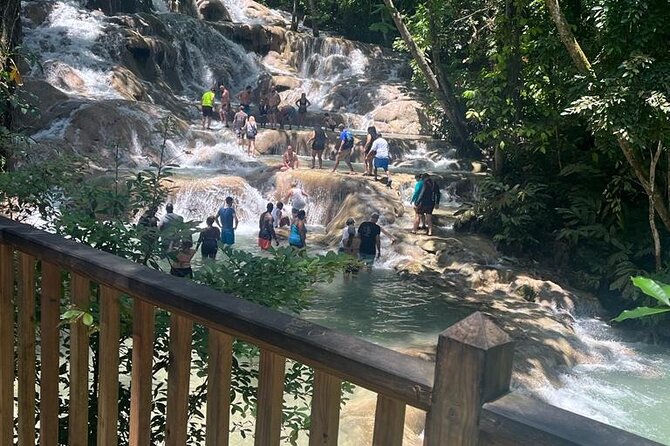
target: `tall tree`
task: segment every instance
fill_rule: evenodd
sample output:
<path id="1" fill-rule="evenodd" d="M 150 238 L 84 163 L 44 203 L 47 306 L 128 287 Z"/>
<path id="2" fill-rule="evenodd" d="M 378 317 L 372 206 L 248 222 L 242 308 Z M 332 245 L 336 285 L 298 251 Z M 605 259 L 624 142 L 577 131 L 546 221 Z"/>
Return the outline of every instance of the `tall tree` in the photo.
<path id="1" fill-rule="evenodd" d="M 309 0 L 310 11 L 310 15 L 312 26 L 313 35 L 315 38 L 320 36 L 319 35 L 317 16 L 317 11 L 316 0 Z"/>
<path id="2" fill-rule="evenodd" d="M 4 130 L 0 136 L 0 168 L 11 167 L 11 138 L 6 137 L 13 129 L 12 114 L 13 108 L 11 100 L 17 85 L 18 62 L 15 51 L 20 41 L 21 35 L 20 8 L 20 0 L 4 0 L 2 8 L 2 20 L 0 24 L 0 130 Z"/>

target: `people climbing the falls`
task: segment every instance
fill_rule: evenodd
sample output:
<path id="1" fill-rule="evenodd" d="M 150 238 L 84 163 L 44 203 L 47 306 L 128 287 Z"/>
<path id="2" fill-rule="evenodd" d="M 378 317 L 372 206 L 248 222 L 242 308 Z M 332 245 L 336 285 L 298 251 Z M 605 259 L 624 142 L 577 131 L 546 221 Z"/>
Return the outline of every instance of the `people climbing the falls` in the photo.
<path id="1" fill-rule="evenodd" d="M 374 180 L 378 180 L 378 169 L 384 169 L 386 173 L 386 179 L 387 177 L 386 186 L 390 189 L 392 181 L 390 177 L 389 165 L 390 161 L 389 147 L 388 143 L 380 132 L 372 144 L 370 154 L 374 157 L 373 161 L 374 173 Z"/>
<path id="2" fill-rule="evenodd" d="M 243 144 L 244 133 L 244 129 L 248 116 L 248 114 L 244 111 L 244 107 L 240 106 L 238 110 L 233 119 L 233 129 L 237 138 L 239 146 Z"/>
<path id="3" fill-rule="evenodd" d="M 304 127 L 305 117 L 307 112 L 307 108 L 311 105 L 311 102 L 307 99 L 306 95 L 307 94 L 303 92 L 300 97 L 295 103 L 298 108 L 297 119 L 296 123 L 298 127 Z"/>
<path id="4" fill-rule="evenodd" d="M 279 126 L 282 130 L 286 125 L 289 130 L 292 130 L 292 124 L 295 119 L 296 109 L 291 105 L 285 105 L 279 107 L 279 112 L 278 116 L 279 122 Z"/>
<path id="5" fill-rule="evenodd" d="M 271 203 L 267 203 L 266 210 L 260 215 L 259 222 L 259 227 L 258 244 L 261 250 L 268 250 L 271 246 L 272 240 L 275 240 L 276 245 L 279 246 L 279 242 L 274 229 L 274 220 L 273 215 L 274 205 Z"/>
<path id="6" fill-rule="evenodd" d="M 234 199 L 229 196 L 225 198 L 225 205 L 218 210 L 217 215 L 218 223 L 221 229 L 221 240 L 224 245 L 233 245 L 235 242 L 235 230 L 237 229 L 239 221 L 233 206 Z"/>
<path id="7" fill-rule="evenodd" d="M 432 214 L 435 208 L 439 207 L 441 195 L 439 187 L 437 183 L 433 179 L 426 175 L 415 203 L 415 218 L 412 233 L 416 234 L 417 232 L 421 216 L 425 216 L 425 223 L 427 226 L 427 235 L 431 236 L 433 233 L 433 229 Z"/>
<path id="8" fill-rule="evenodd" d="M 294 181 L 291 188 L 287 194 L 284 200 L 286 202 L 290 202 L 293 209 L 297 210 L 301 210 L 305 208 L 307 204 L 307 200 L 309 196 L 302 188 L 298 182 Z"/>
<path id="9" fill-rule="evenodd" d="M 200 246 L 201 248 L 201 255 L 203 259 L 208 259 L 215 260 L 218 249 L 218 241 L 220 238 L 220 232 L 219 228 L 215 227 L 214 224 L 216 220 L 216 216 L 209 216 L 206 220 L 207 227 L 201 230 L 198 239 L 195 250 L 197 251 Z"/>
<path id="10" fill-rule="evenodd" d="M 281 98 L 275 86 L 272 86 L 270 92 L 267 97 L 269 124 L 270 128 L 275 129 L 280 121 L 279 111 L 279 107 L 281 102 Z"/>
<path id="11" fill-rule="evenodd" d="M 323 122 L 324 126 L 325 127 L 331 131 L 335 131 L 337 127 L 337 122 L 331 117 L 329 113 L 325 113 Z"/>
<path id="12" fill-rule="evenodd" d="M 213 108 L 214 107 L 215 93 L 216 89 L 213 87 L 203 93 L 201 100 L 202 124 L 202 129 L 210 129 L 211 120 L 214 115 Z"/>
<path id="13" fill-rule="evenodd" d="M 350 160 L 351 154 L 355 144 L 355 139 L 351 131 L 346 128 L 344 124 L 340 124 L 339 129 L 340 129 L 339 142 L 335 158 L 335 164 L 332 170 L 333 173 L 337 171 L 340 161 L 344 160 L 350 170 L 349 174 L 355 174 L 354 170 Z"/>
<path id="14" fill-rule="evenodd" d="M 312 163 L 311 168 L 314 169 L 316 159 L 318 158 L 319 169 L 323 168 L 322 164 L 323 162 L 322 157 L 327 145 L 327 137 L 324 127 L 315 126 L 310 137 L 307 142 L 308 147 L 311 143 L 311 149 Z"/>
<path id="15" fill-rule="evenodd" d="M 158 226 L 161 233 L 161 245 L 164 251 L 168 251 L 174 247 L 178 246 L 182 238 L 180 232 L 180 226 L 183 225 L 184 220 L 181 215 L 174 213 L 174 208 L 173 204 L 169 203 L 165 206 L 166 214 L 161 220 Z"/>
<path id="16" fill-rule="evenodd" d="M 280 170 L 283 171 L 297 169 L 299 166 L 299 160 L 297 154 L 291 145 L 288 145 L 286 150 L 282 156 L 282 160 L 283 164 Z"/>
<path id="17" fill-rule="evenodd" d="M 360 240 L 359 255 L 359 259 L 367 265 L 368 271 L 372 269 L 375 259 L 379 259 L 381 255 L 381 242 L 380 240 L 381 228 L 377 223 L 379 219 L 379 213 L 373 213 L 369 218 L 358 227 L 358 236 Z"/>
<path id="18" fill-rule="evenodd" d="M 364 176 L 373 176 L 373 163 L 374 155 L 371 151 L 373 143 L 379 136 L 377 132 L 376 127 L 370 125 L 367 130 L 366 140 L 363 148 L 363 152 L 362 157 L 364 161 Z"/>
<path id="19" fill-rule="evenodd" d="M 247 141 L 247 153 L 251 158 L 256 156 L 255 146 L 255 142 L 256 136 L 258 132 L 257 125 L 254 116 L 249 116 L 246 121 L 244 135 Z"/>
<path id="20" fill-rule="evenodd" d="M 288 239 L 289 245 L 293 247 L 298 249 L 302 249 L 306 247 L 306 238 L 307 230 L 305 225 L 306 215 L 305 211 L 301 209 L 297 212 L 291 225 Z"/>
<path id="21" fill-rule="evenodd" d="M 415 177 L 416 184 L 414 189 L 413 194 L 410 200 L 410 204 L 414 206 L 416 211 L 416 207 L 418 204 L 418 199 L 422 189 L 425 178 L 427 178 L 428 174 L 424 173 L 422 174 L 416 174 Z M 418 228 L 423 230 L 427 229 L 426 223 L 425 214 L 419 215 L 420 220 Z M 416 229 L 414 229 L 412 233 L 416 233 Z"/>
<path id="22" fill-rule="evenodd" d="M 252 87 L 247 85 L 244 90 L 239 93 L 237 97 L 239 101 L 240 107 L 242 107 L 247 116 L 251 111 Z"/>
<path id="23" fill-rule="evenodd" d="M 230 97 L 230 93 L 228 89 L 222 84 L 221 84 L 219 88 L 220 92 L 220 104 L 219 115 L 221 123 L 223 123 L 227 129 L 229 126 L 228 120 L 229 122 L 231 112 Z"/>
<path id="24" fill-rule="evenodd" d="M 283 212 L 284 204 L 280 201 L 276 203 L 276 204 L 272 214 L 274 227 L 277 228 L 281 228 L 285 226 L 289 226 L 291 221 L 289 217 L 284 215 Z"/>
<path id="25" fill-rule="evenodd" d="M 267 104 L 267 99 L 263 97 L 259 100 L 258 115 L 259 115 L 258 119 L 258 123 L 261 128 L 265 128 L 268 121 L 269 107 Z"/>

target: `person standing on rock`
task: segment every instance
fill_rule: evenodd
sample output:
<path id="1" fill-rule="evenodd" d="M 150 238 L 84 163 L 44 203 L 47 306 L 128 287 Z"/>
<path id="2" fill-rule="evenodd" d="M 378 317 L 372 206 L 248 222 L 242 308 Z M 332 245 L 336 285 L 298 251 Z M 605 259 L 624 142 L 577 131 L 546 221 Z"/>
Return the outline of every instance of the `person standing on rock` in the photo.
<path id="1" fill-rule="evenodd" d="M 339 127 L 340 129 L 339 144 L 336 155 L 335 164 L 332 170 L 333 174 L 337 169 L 341 160 L 344 160 L 350 171 L 350 175 L 355 173 L 352 165 L 350 159 L 353 148 L 355 144 L 355 140 L 353 134 L 341 123 Z"/>
<path id="2" fill-rule="evenodd" d="M 238 140 L 238 144 L 241 145 L 243 144 L 244 130 L 248 116 L 244 110 L 244 106 L 240 106 L 238 111 L 235 115 L 233 119 L 233 129 Z"/>
<path id="3" fill-rule="evenodd" d="M 290 201 L 291 205 L 294 210 L 301 210 L 305 208 L 307 204 L 307 200 L 310 196 L 300 187 L 299 182 L 295 181 L 292 183 L 292 187 L 289 191 L 284 200 L 286 202 Z"/>
<path id="4" fill-rule="evenodd" d="M 230 103 L 230 93 L 228 89 L 221 83 L 220 87 L 221 102 L 221 106 L 219 112 L 220 121 L 228 128 L 229 126 L 228 120 L 229 120 L 231 108 Z"/>
<path id="5" fill-rule="evenodd" d="M 255 142 L 256 136 L 258 132 L 257 125 L 254 116 L 249 116 L 245 125 L 245 135 L 247 142 L 247 153 L 251 158 L 256 156 L 255 146 Z"/>
<path id="6" fill-rule="evenodd" d="M 363 222 L 358 229 L 358 236 L 360 240 L 359 255 L 360 260 L 364 262 L 367 266 L 369 271 L 371 270 L 375 260 L 380 258 L 381 252 L 381 242 L 380 240 L 381 228 L 377 223 L 379 219 L 379 214 L 373 213 L 368 221 Z"/>
<path id="7" fill-rule="evenodd" d="M 286 152 L 285 152 L 282 157 L 283 164 L 280 170 L 284 171 L 288 170 L 297 169 L 299 166 L 299 159 L 292 146 L 288 144 Z"/>
<path id="8" fill-rule="evenodd" d="M 248 116 L 251 110 L 250 106 L 252 94 L 252 86 L 246 86 L 244 90 L 238 94 L 238 98 L 240 105 Z"/>
<path id="9" fill-rule="evenodd" d="M 380 136 L 377 132 L 376 127 L 370 126 L 367 130 L 366 143 L 365 141 L 363 157 L 365 170 L 363 176 L 373 176 L 373 162 L 374 156 L 371 152 L 373 142 Z"/>
<path id="10" fill-rule="evenodd" d="M 307 112 L 307 108 L 311 105 L 311 102 L 306 98 L 306 94 L 303 92 L 300 97 L 295 103 L 298 108 L 297 122 L 297 126 L 300 127 L 304 126 L 305 118 Z"/>
<path id="11" fill-rule="evenodd" d="M 174 213 L 174 208 L 172 204 L 168 203 L 166 206 L 166 215 L 161 220 L 158 226 L 161 233 L 163 233 L 162 237 L 162 242 L 161 244 L 164 250 L 168 250 L 173 247 L 176 247 L 180 243 L 181 239 L 179 232 L 179 226 L 183 224 L 184 221 L 181 215 Z"/>
<path id="12" fill-rule="evenodd" d="M 274 85 L 272 87 L 267 99 L 268 111 L 269 123 L 271 128 L 275 129 L 279 121 L 279 106 L 281 102 L 281 98 Z"/>
<path id="13" fill-rule="evenodd" d="M 312 164 L 311 168 L 314 169 L 315 165 L 316 158 L 318 158 L 319 169 L 322 169 L 322 161 L 323 153 L 326 147 L 327 143 L 327 137 L 324 127 L 315 126 L 311 136 L 310 137 L 307 142 L 308 146 L 311 142 L 312 154 Z"/>
<path id="14" fill-rule="evenodd" d="M 207 227 L 201 231 L 195 248 L 196 252 L 201 245 L 201 255 L 203 259 L 210 259 L 215 260 L 218 249 L 218 241 L 220 238 L 220 231 L 218 227 L 213 226 L 217 217 L 211 216 L 206 219 Z"/>
<path id="15" fill-rule="evenodd" d="M 218 222 L 221 229 L 221 239 L 222 243 L 229 246 L 235 244 L 235 236 L 234 232 L 237 228 L 239 222 L 235 211 L 233 207 L 233 198 L 229 196 L 225 200 L 225 206 L 220 208 L 217 214 Z"/>
<path id="16" fill-rule="evenodd" d="M 416 182 L 413 194 L 409 203 L 415 206 L 415 214 L 419 217 L 421 225 L 420 229 L 427 229 L 425 219 L 425 214 L 418 214 L 416 210 L 416 206 L 418 205 L 418 199 L 420 195 L 424 182 L 428 176 L 429 175 L 426 173 L 414 175 Z M 416 229 L 412 232 L 416 234 Z"/>
<path id="17" fill-rule="evenodd" d="M 427 235 L 431 236 L 433 233 L 433 227 L 432 216 L 433 210 L 439 206 L 441 195 L 438 185 L 431 177 L 425 178 L 419 195 L 416 201 L 415 212 L 415 219 L 412 233 L 416 234 L 421 216 L 424 215 L 426 224 L 428 229 Z"/>
<path id="18" fill-rule="evenodd" d="M 258 245 L 263 250 L 267 250 L 270 248 L 272 240 L 274 239 L 277 247 L 280 245 L 274 230 L 273 217 L 272 215 L 274 207 L 272 203 L 268 203 L 266 207 L 266 211 L 262 213 L 259 219 L 259 228 Z"/>
<path id="19" fill-rule="evenodd" d="M 389 164 L 390 160 L 388 143 L 383 137 L 380 132 L 372 144 L 370 154 L 374 153 L 374 158 L 373 162 L 374 170 L 374 180 L 377 180 L 378 169 L 381 168 L 385 169 L 387 179 L 386 186 L 390 189 L 392 180 L 390 179 Z"/>
<path id="20" fill-rule="evenodd" d="M 258 109 L 259 113 L 259 117 L 258 122 L 261 128 L 265 128 L 267 124 L 268 119 L 269 107 L 268 107 L 266 98 L 262 97 L 260 100 Z"/>
<path id="21" fill-rule="evenodd" d="M 214 115 L 213 109 L 215 97 L 215 88 L 213 87 L 204 93 L 203 94 L 201 100 L 202 122 L 202 129 L 210 129 L 211 120 Z"/>

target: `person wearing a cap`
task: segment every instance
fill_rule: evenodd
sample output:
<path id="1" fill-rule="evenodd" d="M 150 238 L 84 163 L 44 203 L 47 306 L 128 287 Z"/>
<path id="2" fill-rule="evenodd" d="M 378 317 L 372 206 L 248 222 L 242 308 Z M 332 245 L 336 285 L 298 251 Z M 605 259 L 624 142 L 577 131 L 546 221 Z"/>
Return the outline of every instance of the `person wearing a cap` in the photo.
<path id="1" fill-rule="evenodd" d="M 372 267 L 376 257 L 379 260 L 381 252 L 381 244 L 380 240 L 381 228 L 377 223 L 379 217 L 379 213 L 373 213 L 368 221 L 362 222 L 358 229 L 358 236 L 360 240 L 359 255 L 360 260 L 364 262 L 368 267 L 369 271 Z"/>

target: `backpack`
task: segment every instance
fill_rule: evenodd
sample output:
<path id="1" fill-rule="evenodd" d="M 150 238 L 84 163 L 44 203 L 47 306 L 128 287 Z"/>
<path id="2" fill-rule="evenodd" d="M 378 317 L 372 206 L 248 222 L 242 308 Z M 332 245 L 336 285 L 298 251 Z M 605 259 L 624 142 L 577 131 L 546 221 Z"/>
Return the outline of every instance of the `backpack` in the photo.
<path id="1" fill-rule="evenodd" d="M 345 139 L 343 142 L 342 146 L 342 150 L 348 150 L 353 148 L 354 144 L 354 138 L 352 134 L 348 131 L 346 131 L 345 135 Z"/>
<path id="2" fill-rule="evenodd" d="M 256 126 L 247 125 L 247 127 L 246 132 L 248 137 L 254 137 L 257 135 L 258 131 Z"/>

